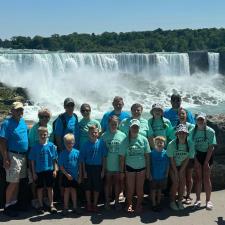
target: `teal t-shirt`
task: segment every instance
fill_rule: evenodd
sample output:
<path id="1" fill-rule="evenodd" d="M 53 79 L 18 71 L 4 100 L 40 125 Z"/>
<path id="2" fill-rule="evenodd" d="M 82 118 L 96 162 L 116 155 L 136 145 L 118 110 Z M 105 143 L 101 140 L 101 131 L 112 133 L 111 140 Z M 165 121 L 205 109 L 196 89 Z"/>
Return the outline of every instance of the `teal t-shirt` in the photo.
<path id="1" fill-rule="evenodd" d="M 167 153 L 168 157 L 173 157 L 176 163 L 176 166 L 181 166 L 182 162 L 187 158 L 193 159 L 195 156 L 195 151 L 193 143 L 188 139 L 188 143 L 186 144 L 178 144 L 178 146 L 177 147 L 176 140 L 178 139 L 174 139 L 168 144 L 167 149 Z"/>
<path id="2" fill-rule="evenodd" d="M 190 134 L 192 130 L 195 126 L 195 125 L 188 122 L 186 122 L 186 126 L 189 132 L 189 134 Z M 176 127 L 177 126 L 173 127 L 172 134 L 171 135 L 172 139 L 175 139 L 176 137 Z"/>
<path id="3" fill-rule="evenodd" d="M 173 130 L 172 126 L 169 120 L 165 118 L 160 119 L 162 118 L 156 119 L 150 118 L 148 121 L 148 125 L 150 129 L 149 130 L 149 134 L 151 137 L 162 136 L 166 138 L 167 142 L 169 141 L 167 140 L 172 140 Z M 151 132 L 152 129 L 152 134 Z"/>
<path id="4" fill-rule="evenodd" d="M 111 133 L 110 131 L 106 131 L 102 136 L 101 138 L 102 138 L 106 145 L 107 149 L 106 167 L 107 171 L 114 172 L 118 172 L 119 170 L 119 150 L 121 142 L 126 138 L 126 135 L 122 132 L 118 130 L 117 129 L 116 133 Z"/>
<path id="5" fill-rule="evenodd" d="M 194 143 L 195 147 L 195 151 L 206 152 L 208 151 L 209 146 L 215 145 L 217 143 L 216 140 L 215 131 L 211 128 L 207 126 L 205 132 L 204 130 L 192 129 L 191 133 L 190 134 L 190 138 Z"/>
<path id="6" fill-rule="evenodd" d="M 31 148 L 36 145 L 39 144 L 39 137 L 38 128 L 40 127 L 39 123 L 35 123 L 37 124 L 33 124 L 35 125 L 30 129 L 28 137 L 29 141 L 29 147 L 31 147 Z M 53 130 L 51 125 L 49 124 L 47 124 L 48 134 L 48 141 L 53 142 Z"/>
<path id="7" fill-rule="evenodd" d="M 99 132 L 101 131 L 101 127 L 100 122 L 94 119 L 90 119 L 90 120 L 84 118 L 79 121 L 79 127 L 80 141 L 79 139 L 80 148 L 81 148 L 83 144 L 89 140 L 88 132 L 89 128 L 88 127 L 92 125 L 94 125 L 98 128 Z"/>
<path id="8" fill-rule="evenodd" d="M 135 169 L 140 169 L 145 167 L 146 166 L 145 157 L 145 153 L 149 153 L 151 152 L 148 140 L 147 139 L 147 138 L 142 135 L 138 134 L 138 136 L 137 137 L 133 139 L 129 139 L 129 137 L 126 137 L 122 142 L 120 146 L 119 153 L 119 155 L 121 155 L 125 157 L 125 164 Z"/>
<path id="9" fill-rule="evenodd" d="M 140 134 L 147 138 L 149 137 L 149 130 L 148 121 L 146 119 L 140 118 L 139 121 L 140 121 L 140 125 L 139 134 Z M 119 126 L 119 130 L 126 134 L 127 135 L 128 135 L 130 126 L 130 121 L 134 118 L 126 118 L 128 119 L 124 119 Z"/>

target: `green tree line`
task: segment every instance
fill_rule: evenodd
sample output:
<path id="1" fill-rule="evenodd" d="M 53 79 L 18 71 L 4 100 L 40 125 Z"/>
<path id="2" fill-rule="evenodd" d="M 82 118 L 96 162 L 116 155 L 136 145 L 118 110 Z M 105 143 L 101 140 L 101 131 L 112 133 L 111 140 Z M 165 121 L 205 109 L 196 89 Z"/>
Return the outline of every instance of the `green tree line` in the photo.
<path id="1" fill-rule="evenodd" d="M 203 50 L 208 51 L 216 51 L 218 52 L 225 51 L 225 28 L 216 29 L 218 28 L 206 28 L 204 29 L 198 29 L 194 30 L 190 29 L 168 30 L 157 29 L 153 31 L 133 32 L 122 32 L 118 33 L 112 32 L 105 32 L 98 35 L 93 33 L 91 34 L 82 34 L 74 33 L 67 35 L 61 35 L 55 34 L 50 37 L 34 36 L 32 39 L 31 37 L 17 36 L 13 37 L 9 40 L 0 40 L 0 47 L 16 49 L 36 49 L 54 51 L 79 52 L 133 52 L 146 53 L 166 51 L 169 52 L 176 52 L 199 51 Z"/>

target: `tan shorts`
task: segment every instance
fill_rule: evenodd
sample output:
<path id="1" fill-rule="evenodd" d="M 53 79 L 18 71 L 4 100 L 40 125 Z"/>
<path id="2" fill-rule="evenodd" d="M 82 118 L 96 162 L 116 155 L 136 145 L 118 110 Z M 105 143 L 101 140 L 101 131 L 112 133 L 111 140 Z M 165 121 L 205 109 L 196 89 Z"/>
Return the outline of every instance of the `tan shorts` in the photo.
<path id="1" fill-rule="evenodd" d="M 22 155 L 14 153 L 9 152 L 8 155 L 9 153 L 10 164 L 10 168 L 8 169 L 6 169 L 6 181 L 10 183 L 18 183 L 20 179 L 28 177 L 27 176 L 27 162 L 26 155 Z"/>

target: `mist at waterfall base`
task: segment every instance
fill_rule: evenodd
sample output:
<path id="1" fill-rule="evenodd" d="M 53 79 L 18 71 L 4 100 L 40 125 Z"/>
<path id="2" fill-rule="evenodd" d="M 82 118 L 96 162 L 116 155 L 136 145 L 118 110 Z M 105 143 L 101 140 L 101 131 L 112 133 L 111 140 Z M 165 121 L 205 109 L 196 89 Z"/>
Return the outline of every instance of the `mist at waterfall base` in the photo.
<path id="1" fill-rule="evenodd" d="M 63 111 L 63 100 L 68 96 L 74 98 L 77 106 L 76 112 L 79 112 L 79 106 L 85 102 L 90 104 L 92 108 L 92 117 L 100 119 L 104 112 L 112 109 L 112 98 L 117 95 L 124 97 L 125 107 L 125 111 L 130 111 L 130 107 L 133 103 L 137 102 L 143 105 L 145 114 L 147 118 L 152 104 L 156 102 L 160 102 L 166 107 L 170 107 L 170 97 L 172 93 L 178 93 L 182 95 L 183 101 L 182 105 L 187 108 L 191 109 L 195 112 L 201 111 L 205 111 L 210 114 L 218 113 L 224 111 L 225 107 L 225 80 L 223 76 L 218 74 L 217 53 L 209 55 L 209 73 L 197 73 L 190 75 L 188 54 L 168 53 L 140 54 L 131 54 L 127 53 L 115 54 L 91 53 L 27 53 L 15 52 L 13 53 L 9 52 L 0 53 L 0 81 L 12 87 L 22 87 L 27 89 L 32 101 L 34 101 L 34 106 L 27 106 L 25 109 L 25 119 L 37 120 L 37 110 L 41 107 L 48 107 L 52 112 L 54 116 Z"/>

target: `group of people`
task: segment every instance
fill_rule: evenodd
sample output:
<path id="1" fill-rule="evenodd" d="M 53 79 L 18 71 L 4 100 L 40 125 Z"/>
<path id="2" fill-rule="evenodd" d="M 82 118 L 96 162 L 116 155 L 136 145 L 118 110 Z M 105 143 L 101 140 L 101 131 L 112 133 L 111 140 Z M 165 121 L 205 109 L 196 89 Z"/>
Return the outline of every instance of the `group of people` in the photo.
<path id="1" fill-rule="evenodd" d="M 81 105 L 80 110 L 82 117 L 80 121 L 74 111 L 75 103 L 72 98 L 65 98 L 64 103 L 65 112 L 59 115 L 52 125 L 49 123 L 51 115 L 50 111 L 46 108 L 39 110 L 38 115 L 39 120 L 29 131 L 23 117 L 23 104 L 19 102 L 13 102 L 10 117 L 5 119 L 1 125 L 0 132 L 0 148 L 6 173 L 7 188 L 5 193 L 6 197 L 4 212 L 10 216 L 18 216 L 17 208 L 19 180 L 28 177 L 32 188 L 33 202 L 39 213 L 43 213 L 46 196 L 50 213 L 58 212 L 53 203 L 54 182 L 58 184 L 60 197 L 64 204 L 63 214 L 67 215 L 69 211 L 69 201 L 72 200 L 72 211 L 77 214 L 81 213 L 77 203 L 77 190 L 81 188 L 80 183 L 84 189 L 86 201 L 86 210 L 90 212 L 98 212 L 98 206 L 99 194 L 104 186 L 105 208 L 110 210 L 112 197 L 115 201 L 114 206 L 117 211 L 121 209 L 120 199 L 124 195 L 126 204 L 126 211 L 130 213 L 142 211 L 142 202 L 144 194 L 144 186 L 145 180 L 149 180 L 149 191 L 152 202 L 152 211 L 158 211 L 162 209 L 161 199 L 162 193 L 165 189 L 170 190 L 170 208 L 177 211 L 184 209 L 184 203 L 191 204 L 192 200 L 190 194 L 192 190 L 193 182 L 192 176 L 195 169 L 195 187 L 196 199 L 193 203 L 193 208 L 198 209 L 201 205 L 200 196 L 203 184 L 206 195 L 206 209 L 211 210 L 213 206 L 211 199 L 211 192 L 212 188 L 210 176 L 213 160 L 213 153 L 216 142 L 215 133 L 213 129 L 207 126 L 205 113 L 200 113 L 194 118 L 191 112 L 181 107 L 181 96 L 175 93 L 171 97 L 171 108 L 164 110 L 162 104 L 153 104 L 150 112 L 151 116 L 149 120 L 142 118 L 143 106 L 137 102 L 131 106 L 131 115 L 122 110 L 124 105 L 122 97 L 116 96 L 112 102 L 113 110 L 104 114 L 101 122 L 91 118 L 91 106 L 85 103 Z M 135 194 L 137 201 L 134 208 L 133 198 Z"/>

